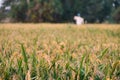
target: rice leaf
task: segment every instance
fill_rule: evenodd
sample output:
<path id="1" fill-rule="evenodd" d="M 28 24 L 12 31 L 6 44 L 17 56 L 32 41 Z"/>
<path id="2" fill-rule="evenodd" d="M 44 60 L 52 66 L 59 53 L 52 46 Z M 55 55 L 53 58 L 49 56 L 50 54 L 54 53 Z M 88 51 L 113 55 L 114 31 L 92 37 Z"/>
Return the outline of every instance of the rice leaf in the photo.
<path id="1" fill-rule="evenodd" d="M 21 44 L 22 54 L 25 64 L 25 68 L 27 72 L 28 68 L 28 60 L 27 55 L 25 51 L 25 49 L 23 45 L 24 44 Z"/>

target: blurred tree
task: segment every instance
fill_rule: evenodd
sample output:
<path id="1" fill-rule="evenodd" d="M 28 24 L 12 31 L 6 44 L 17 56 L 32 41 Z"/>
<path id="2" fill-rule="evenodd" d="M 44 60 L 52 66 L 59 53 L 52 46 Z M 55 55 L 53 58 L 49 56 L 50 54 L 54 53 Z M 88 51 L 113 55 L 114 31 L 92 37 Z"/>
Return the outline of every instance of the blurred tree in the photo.
<path id="1" fill-rule="evenodd" d="M 75 2 L 75 0 L 61 0 L 63 7 L 64 11 L 63 9 L 63 15 L 62 16 L 63 22 L 66 22 L 73 21 L 73 17 L 75 14 L 74 6 Z"/>
<path id="2" fill-rule="evenodd" d="M 29 8 L 27 13 L 28 19 L 29 20 L 32 22 L 32 21 L 37 22 L 46 21 L 44 22 L 48 21 L 50 22 L 54 22 L 58 20 L 59 20 L 59 16 L 62 15 L 63 11 L 61 2 L 58 0 L 31 0 L 30 3 Z"/>
<path id="3" fill-rule="evenodd" d="M 116 23 L 120 23 L 120 7 L 118 7 L 112 15 L 112 16 Z"/>
<path id="4" fill-rule="evenodd" d="M 4 0 L 3 2 L 3 6 L 2 6 L 4 9 L 4 13 L 6 13 L 7 18 L 8 16 L 12 18 L 16 21 L 24 22 L 25 20 L 26 14 L 25 16 L 27 8 L 26 1 L 27 0 Z M 9 8 L 9 9 L 6 8 L 10 7 Z"/>
<path id="5" fill-rule="evenodd" d="M 92 23 L 97 21 L 100 22 L 104 22 L 104 21 L 109 19 L 111 15 L 111 13 L 114 13 L 117 8 L 118 8 L 120 4 L 120 0 L 4 0 L 4 2 L 2 8 L 3 12 L 6 7 L 10 6 L 11 8 L 10 12 L 8 13 L 11 17 L 17 21 L 26 22 L 63 22 L 67 21 L 68 22 L 72 22 L 73 20 L 74 15 L 77 15 L 77 13 L 81 13 L 79 14 L 88 22 Z"/>
<path id="6" fill-rule="evenodd" d="M 4 10 L 3 8 L 0 8 L 0 21 L 4 19 L 5 18 L 5 14 L 4 13 L 3 14 Z"/>
<path id="7" fill-rule="evenodd" d="M 117 8 L 120 6 L 120 0 L 113 0 L 114 7 Z"/>
<path id="8" fill-rule="evenodd" d="M 55 21 L 59 20 L 56 18 L 59 17 L 61 14 L 62 16 L 63 11 L 61 2 L 58 0 L 5 0 L 3 4 L 5 6 L 11 6 L 11 12 L 10 10 L 11 17 L 15 19 L 17 21 L 27 22 L 25 21 L 30 22 L 35 22 L 48 21 L 53 22 L 51 21 Z"/>
<path id="9" fill-rule="evenodd" d="M 86 18 L 84 19 L 88 21 L 86 22 L 92 22 L 92 23 L 97 21 L 102 22 L 110 15 L 112 8 L 112 6 L 113 0 L 88 0 L 90 1 L 86 0 L 73 0 L 75 1 L 71 0 L 61 0 L 63 4 L 64 9 L 64 13 L 63 18 L 65 20 L 71 21 L 73 20 L 73 16 L 76 15 L 78 14 L 76 13 L 80 13 L 83 18 Z"/>
<path id="10" fill-rule="evenodd" d="M 109 15 L 111 11 L 112 1 L 108 0 L 92 0 L 88 1 L 86 0 L 82 0 L 78 2 L 75 3 L 79 5 L 78 6 L 76 5 L 78 7 L 75 7 L 75 11 L 76 10 L 81 12 L 81 16 L 83 16 L 88 22 L 92 22 L 92 23 L 97 21 L 102 22 L 103 22 L 107 15 L 108 16 Z M 80 8 L 79 6 L 80 4 Z"/>
<path id="11" fill-rule="evenodd" d="M 15 3 L 11 5 L 11 13 L 12 19 L 13 17 L 16 21 L 21 22 L 25 22 L 26 18 L 27 7 L 28 7 L 26 0 L 22 0 L 18 1 Z"/>

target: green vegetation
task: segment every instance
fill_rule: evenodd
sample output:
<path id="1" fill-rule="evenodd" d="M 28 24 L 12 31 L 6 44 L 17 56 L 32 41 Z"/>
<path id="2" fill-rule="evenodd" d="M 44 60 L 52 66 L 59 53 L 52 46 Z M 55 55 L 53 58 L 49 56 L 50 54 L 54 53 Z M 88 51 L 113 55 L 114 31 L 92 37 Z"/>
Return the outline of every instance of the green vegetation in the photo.
<path id="1" fill-rule="evenodd" d="M 4 0 L 3 3 L 3 5 L 0 10 L 1 16 L 0 14 L 0 18 L 3 19 L 3 17 L 4 16 L 4 17 L 8 16 L 12 18 L 14 22 L 73 22 L 73 17 L 79 13 L 88 23 L 101 23 L 107 21 L 115 22 L 119 23 L 119 18 L 120 16 L 118 12 L 119 11 L 118 9 L 120 6 L 120 0 Z M 7 11 L 5 10 L 7 6 L 11 7 L 11 9 Z M 114 18 L 112 17 L 113 13 L 115 17 Z M 2 17 L 1 15 L 3 15 Z M 114 13 L 115 12 L 117 13 Z"/>
<path id="2" fill-rule="evenodd" d="M 113 19 L 118 23 L 120 23 L 120 6 L 119 9 L 118 7 L 112 15 Z"/>
<path id="3" fill-rule="evenodd" d="M 54 24 L 22 24 L 1 24 L 0 31 L 0 80 L 120 80 L 120 30 L 120 26 L 118 25 L 84 25 L 80 27 L 74 25 L 58 24 L 54 25 Z"/>

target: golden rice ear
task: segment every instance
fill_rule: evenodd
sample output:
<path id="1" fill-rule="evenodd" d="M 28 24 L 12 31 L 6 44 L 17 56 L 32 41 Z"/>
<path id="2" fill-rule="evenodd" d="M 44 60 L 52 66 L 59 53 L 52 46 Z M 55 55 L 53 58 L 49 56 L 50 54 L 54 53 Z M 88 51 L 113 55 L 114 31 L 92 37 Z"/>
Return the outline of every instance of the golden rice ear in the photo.
<path id="1" fill-rule="evenodd" d="M 25 80 L 31 80 L 30 71 L 29 69 L 26 75 Z"/>
<path id="2" fill-rule="evenodd" d="M 107 80 L 111 80 L 108 76 L 106 79 Z"/>
<path id="3" fill-rule="evenodd" d="M 0 76 L 0 80 L 4 80 L 1 78 Z"/>
<path id="4" fill-rule="evenodd" d="M 19 76 L 15 74 L 12 76 L 12 80 L 19 80 Z M 2 80 L 1 78 L 0 80 Z"/>
<path id="5" fill-rule="evenodd" d="M 91 76 L 89 79 L 90 80 L 94 80 Z"/>

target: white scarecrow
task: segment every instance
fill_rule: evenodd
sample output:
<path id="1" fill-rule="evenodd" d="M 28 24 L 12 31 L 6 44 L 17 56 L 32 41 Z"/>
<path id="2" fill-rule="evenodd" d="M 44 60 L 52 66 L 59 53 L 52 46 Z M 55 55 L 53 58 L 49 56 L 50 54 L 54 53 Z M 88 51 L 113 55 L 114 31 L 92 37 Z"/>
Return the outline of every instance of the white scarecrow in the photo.
<path id="1" fill-rule="evenodd" d="M 80 15 L 79 13 L 77 16 L 74 16 L 74 20 L 75 20 L 77 25 L 79 25 L 84 24 L 84 20 Z"/>

